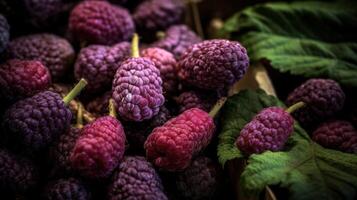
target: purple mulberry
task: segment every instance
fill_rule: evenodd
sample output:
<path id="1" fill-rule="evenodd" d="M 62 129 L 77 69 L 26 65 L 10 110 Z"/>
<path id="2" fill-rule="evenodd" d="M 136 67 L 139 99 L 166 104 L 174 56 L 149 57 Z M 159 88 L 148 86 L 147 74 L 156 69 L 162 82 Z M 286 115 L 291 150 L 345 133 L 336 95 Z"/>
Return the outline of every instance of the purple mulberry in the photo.
<path id="1" fill-rule="evenodd" d="M 135 10 L 133 16 L 135 22 L 138 28 L 143 31 L 153 31 L 162 30 L 167 28 L 171 25 L 176 24 L 180 22 L 183 14 L 184 8 L 183 4 L 179 1 L 175 0 L 148 0 L 141 3 Z"/>
<path id="2" fill-rule="evenodd" d="M 86 109 L 91 113 L 97 116 L 101 116 L 105 115 L 109 112 L 108 108 L 109 104 L 109 101 L 112 95 L 112 93 L 110 90 L 102 95 L 96 98 L 91 101 L 86 105 Z"/>
<path id="3" fill-rule="evenodd" d="M 270 107 L 264 109 L 260 112 L 247 124 L 243 128 L 240 132 L 240 134 L 236 141 L 236 146 L 244 153 L 248 155 L 253 154 L 253 153 L 258 154 L 268 150 L 273 151 L 278 151 L 282 149 L 291 134 L 293 130 L 294 120 L 289 113 L 282 108 L 278 107 Z"/>
<path id="4" fill-rule="evenodd" d="M 292 91 L 289 95 L 287 99 L 287 105 L 289 106 L 299 101 L 305 102 L 307 106 L 299 110 L 293 114 L 294 118 L 301 123 L 304 127 L 312 127 L 321 122 L 331 117 L 343 108 L 344 103 L 345 99 L 345 95 L 338 83 L 333 80 L 327 79 L 310 79 Z"/>
<path id="5" fill-rule="evenodd" d="M 249 64 L 249 60 L 246 49 L 237 42 L 220 39 L 213 40 L 208 40 L 191 46 L 181 58 L 178 63 L 178 74 L 180 79 L 187 83 L 202 89 L 219 90 L 219 89 L 228 88 L 237 81 L 241 79 L 247 70 Z"/>
<path id="6" fill-rule="evenodd" d="M 327 148 L 328 148 L 349 152 L 353 152 L 357 153 L 355 150 L 357 150 L 356 148 L 357 142 L 356 140 L 357 136 L 357 131 L 349 122 L 340 120 L 333 120 L 335 121 L 331 121 L 323 123 L 313 132 L 312 139 L 319 144 Z"/>
<path id="7" fill-rule="evenodd" d="M 221 170 L 218 164 L 214 163 L 212 160 L 207 157 L 197 157 L 191 164 L 191 165 L 182 172 L 179 172 L 177 175 L 176 182 L 177 188 L 180 194 L 187 199 L 197 200 L 210 199 L 214 199 L 213 197 L 219 187 L 220 178 L 221 174 Z"/>
<path id="8" fill-rule="evenodd" d="M 7 50 L 10 57 L 25 60 L 34 60 L 41 61 L 49 70 L 53 79 L 57 80 L 62 77 L 70 66 L 71 66 L 74 59 L 75 55 L 74 51 L 70 43 L 66 40 L 60 37 L 50 34 L 34 34 L 20 37 L 15 39 L 11 41 Z"/>
<path id="9" fill-rule="evenodd" d="M 10 60 L 0 66 L 0 97 L 4 99 L 8 102 L 13 102 L 20 99 L 31 96 L 41 91 L 48 89 L 51 83 L 51 77 L 47 68 L 43 66 L 41 62 L 35 61 Z"/>
<path id="10" fill-rule="evenodd" d="M 165 31 L 165 35 L 163 38 L 156 42 L 152 44 L 152 47 L 156 47 L 164 49 L 170 52 L 174 55 L 176 59 L 179 59 L 190 46 L 194 44 L 198 43 L 202 41 L 202 39 L 193 32 L 188 26 L 184 25 L 174 25 L 169 28 Z"/>
<path id="11" fill-rule="evenodd" d="M 123 128 L 120 122 L 116 119 L 110 116 L 106 116 L 97 119 L 93 122 L 85 126 L 81 131 L 81 135 L 76 142 L 70 156 L 70 160 L 72 167 L 84 176 L 91 178 L 107 178 L 117 166 L 124 155 L 125 145 L 125 136 Z"/>
<path id="12" fill-rule="evenodd" d="M 0 53 L 2 53 L 5 49 L 6 48 L 10 38 L 9 31 L 10 33 L 10 28 L 8 23 L 6 19 L 3 15 L 0 14 Z"/>
<path id="13" fill-rule="evenodd" d="M 58 136 L 66 131 L 70 126 L 72 114 L 63 101 L 60 95 L 56 93 L 48 91 L 44 91 L 33 96 L 17 102 L 10 107 L 5 113 L 3 121 L 3 126 L 7 133 L 6 137 L 8 137 L 12 142 L 20 143 L 31 150 L 38 150 L 49 146 Z"/>
<path id="14" fill-rule="evenodd" d="M 96 93 L 105 91 L 110 89 L 115 73 L 117 69 L 120 65 L 122 61 L 130 56 L 130 44 L 127 42 L 122 42 L 111 47 L 107 46 L 97 45 L 92 45 L 88 47 L 81 49 L 75 64 L 75 69 L 74 73 L 77 80 L 84 78 L 88 81 L 88 85 L 86 90 L 91 93 Z"/>
<path id="15" fill-rule="evenodd" d="M 196 91 L 192 90 L 192 91 L 183 92 L 176 98 L 176 102 L 179 106 L 179 112 L 181 113 L 191 108 L 198 108 L 207 112 L 209 111 L 218 99 L 218 96 L 214 94 L 208 94 L 204 92 L 200 91 Z"/>
<path id="16" fill-rule="evenodd" d="M 169 171 L 173 171 L 182 170 L 188 167 L 193 156 L 205 148 L 210 142 L 213 136 L 215 129 L 215 125 L 212 117 L 207 113 L 197 108 L 193 108 L 188 110 L 187 110 L 178 116 L 170 120 L 160 127 L 155 128 L 152 133 L 148 137 L 144 145 L 144 146 L 148 160 L 152 161 L 156 166 Z"/>
<path id="17" fill-rule="evenodd" d="M 78 180 L 73 178 L 68 178 L 66 179 L 60 179 L 53 182 L 47 185 L 43 195 L 44 200 L 89 200 L 90 198 L 90 194 L 85 185 Z"/>
<path id="18" fill-rule="evenodd" d="M 162 80 L 160 76 L 160 72 L 152 61 L 146 58 L 130 58 L 123 62 L 117 71 L 113 82 L 112 91 L 113 91 L 112 96 L 116 103 L 118 112 L 121 117 L 127 120 L 136 121 L 141 121 L 152 118 L 154 116 L 158 113 L 160 108 L 164 103 L 164 97 L 162 94 Z"/>
<path id="19" fill-rule="evenodd" d="M 120 164 L 113 177 L 112 182 L 109 189 L 109 200 L 122 200 L 126 199 L 137 200 L 168 200 L 165 194 L 163 191 L 163 187 L 160 178 L 152 165 L 143 157 L 135 156 L 137 157 L 125 157 L 123 161 Z"/>
<path id="20" fill-rule="evenodd" d="M 6 150 L 0 148 L 0 191 L 9 191 L 13 193 L 23 193 L 34 187 L 37 183 L 38 179 L 38 173 L 37 169 L 33 163 L 29 160 L 18 156 L 13 154 Z"/>
<path id="21" fill-rule="evenodd" d="M 174 93 L 177 89 L 178 85 L 177 72 L 176 67 L 177 63 L 173 55 L 169 52 L 163 49 L 157 48 L 148 48 L 141 51 L 141 56 L 149 59 L 154 62 L 155 66 L 159 69 L 161 78 L 162 78 L 163 84 L 163 89 L 165 94 L 169 94 Z"/>
<path id="22" fill-rule="evenodd" d="M 135 30 L 134 23 L 129 13 L 126 9 L 111 4 L 105 1 L 85 1 L 78 4 L 72 11 L 70 15 L 69 22 L 69 29 L 72 34 L 78 39 L 89 44 L 94 44 L 113 45 L 120 42 L 125 41 L 131 38 Z"/>

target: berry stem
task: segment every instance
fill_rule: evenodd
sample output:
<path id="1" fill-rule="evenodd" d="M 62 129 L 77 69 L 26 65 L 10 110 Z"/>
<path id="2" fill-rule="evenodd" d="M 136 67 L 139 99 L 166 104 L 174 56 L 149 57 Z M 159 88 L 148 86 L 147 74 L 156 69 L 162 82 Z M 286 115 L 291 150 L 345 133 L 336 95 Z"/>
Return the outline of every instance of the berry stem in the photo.
<path id="1" fill-rule="evenodd" d="M 132 52 L 132 57 L 135 58 L 139 57 L 139 37 L 137 33 L 134 33 L 132 40 L 131 48 Z"/>
<path id="2" fill-rule="evenodd" d="M 156 34 L 156 38 L 159 40 L 164 38 L 165 36 L 165 32 L 161 31 L 158 31 Z"/>
<path id="3" fill-rule="evenodd" d="M 78 104 L 77 108 L 78 106 L 77 116 L 76 116 L 77 118 L 76 121 L 77 119 L 75 127 L 80 128 L 84 127 L 83 126 L 83 105 L 80 103 L 78 103 Z"/>
<path id="4" fill-rule="evenodd" d="M 109 115 L 115 118 L 117 118 L 117 115 L 115 107 L 115 103 L 113 99 L 111 98 L 109 101 Z"/>
<path id="5" fill-rule="evenodd" d="M 294 104 L 288 108 L 287 107 L 286 112 L 288 112 L 290 114 L 295 111 L 305 106 L 306 104 L 304 102 L 300 101 L 300 102 Z"/>
<path id="6" fill-rule="evenodd" d="M 87 84 L 87 81 L 86 80 L 82 78 L 77 84 L 63 99 L 64 104 L 67 105 L 82 91 Z"/>
<path id="7" fill-rule="evenodd" d="M 213 118 L 214 118 L 223 106 L 225 103 L 227 99 L 227 97 L 223 97 L 219 99 L 209 113 L 209 115 Z"/>

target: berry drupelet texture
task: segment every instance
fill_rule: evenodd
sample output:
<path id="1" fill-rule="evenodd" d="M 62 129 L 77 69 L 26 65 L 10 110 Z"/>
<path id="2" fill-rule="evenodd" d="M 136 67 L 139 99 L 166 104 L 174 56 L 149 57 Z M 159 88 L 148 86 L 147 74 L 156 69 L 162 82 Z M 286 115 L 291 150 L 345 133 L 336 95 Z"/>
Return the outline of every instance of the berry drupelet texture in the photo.
<path id="1" fill-rule="evenodd" d="M 93 99 L 86 105 L 86 109 L 91 113 L 97 116 L 103 116 L 107 114 L 108 112 L 109 101 L 112 95 L 112 93 L 113 92 L 109 91 L 107 92 L 106 92 L 102 95 Z"/>
<path id="2" fill-rule="evenodd" d="M 223 89 L 227 89 L 237 81 L 241 79 L 247 70 L 249 63 L 249 59 L 246 50 L 240 43 L 221 39 L 217 39 L 213 40 L 208 40 L 191 46 L 180 59 L 178 63 L 178 74 L 180 79 L 186 83 L 202 89 L 216 90 Z"/>
<path id="3" fill-rule="evenodd" d="M 62 77 L 70 66 L 72 65 L 75 55 L 74 51 L 70 43 L 66 39 L 50 34 L 35 34 L 33 35 L 28 35 L 17 38 L 11 41 L 7 50 L 9 57 L 14 58 L 25 60 L 35 60 L 40 61 L 48 68 L 53 79 L 57 80 Z"/>
<path id="4" fill-rule="evenodd" d="M 136 156 L 134 157 L 125 157 L 117 169 L 114 175 L 108 192 L 110 200 L 121 200 L 125 199 L 140 200 L 168 200 L 165 194 L 163 191 L 163 187 L 160 178 L 152 165 L 143 157 Z"/>
<path id="5" fill-rule="evenodd" d="M 170 120 L 160 127 L 155 128 L 151 134 L 148 137 L 144 145 L 146 152 L 147 159 L 153 162 L 155 166 L 170 171 L 175 171 L 182 170 L 188 167 L 193 156 L 205 148 L 210 142 L 213 136 L 215 129 L 215 125 L 212 117 L 207 113 L 197 108 L 194 108 L 187 110 L 178 116 Z"/>
<path id="6" fill-rule="evenodd" d="M 28 191 L 36 185 L 38 181 L 38 172 L 36 167 L 32 161 L 22 157 L 16 155 L 4 149 L 0 149 L 0 191 L 14 193 L 24 193 Z"/>
<path id="7" fill-rule="evenodd" d="M 39 61 L 20 60 L 13 59 L 15 60 L 9 60 L 5 63 L 0 65 L 0 97 L 7 102 L 11 103 L 20 99 L 26 98 L 44 90 L 48 89 L 51 83 L 51 77 L 49 72 L 47 68 Z"/>
<path id="8" fill-rule="evenodd" d="M 173 55 L 169 52 L 163 49 L 157 48 L 148 48 L 141 51 L 141 56 L 149 59 L 154 62 L 155 66 L 159 69 L 161 78 L 162 78 L 163 84 L 163 88 L 164 94 L 168 94 L 173 93 L 177 90 L 178 84 L 177 72 L 176 68 L 177 63 L 176 60 Z"/>
<path id="9" fill-rule="evenodd" d="M 176 24 L 180 22 L 183 14 L 184 8 L 183 4 L 179 1 L 173 0 L 148 0 L 143 2 L 134 10 L 133 16 L 135 23 L 139 30 L 147 31 L 151 31 L 164 30 L 171 25 Z"/>
<path id="10" fill-rule="evenodd" d="M 293 115 L 296 120 L 300 122 L 300 124 L 306 128 L 314 127 L 319 123 L 335 115 L 339 111 L 343 108 L 344 103 L 345 99 L 345 95 L 338 83 L 333 80 L 329 79 L 310 79 L 292 91 L 289 95 L 286 101 L 288 106 L 289 106 L 297 102 L 302 101 L 306 103 L 306 107 L 296 111 Z"/>
<path id="11" fill-rule="evenodd" d="M 0 53 L 2 53 L 5 49 L 6 48 L 10 38 L 10 27 L 6 19 L 3 15 L 0 14 Z"/>
<path id="12" fill-rule="evenodd" d="M 156 47 L 164 49 L 170 52 L 174 55 L 176 59 L 179 59 L 190 46 L 194 44 L 198 43 L 202 41 L 202 39 L 193 32 L 187 25 L 175 25 L 170 27 L 166 30 L 163 38 L 156 42 L 151 45 L 152 47 Z"/>
<path id="13" fill-rule="evenodd" d="M 190 166 L 182 172 L 179 172 L 177 175 L 176 182 L 177 188 L 180 194 L 187 199 L 197 200 L 210 199 L 214 199 L 213 197 L 215 194 L 220 183 L 221 170 L 218 164 L 214 163 L 210 158 L 201 156 L 193 160 Z"/>
<path id="14" fill-rule="evenodd" d="M 190 90 L 192 91 L 187 91 L 180 94 L 175 100 L 179 107 L 179 112 L 181 113 L 191 108 L 198 108 L 207 112 L 209 111 L 218 99 L 218 96 L 215 94 L 207 94 L 206 92 L 195 90 Z"/>
<path id="15" fill-rule="evenodd" d="M 107 178 L 117 166 L 124 155 L 125 147 L 125 136 L 123 128 L 120 122 L 116 119 L 110 116 L 106 116 L 97 119 L 91 123 L 86 125 L 81 131 L 81 135 L 76 142 L 70 156 L 70 160 L 72 167 L 82 175 L 88 178 L 95 179 Z"/>
<path id="16" fill-rule="evenodd" d="M 29 150 L 39 150 L 48 147 L 58 136 L 66 131 L 70 126 L 72 115 L 71 111 L 67 108 L 59 94 L 48 91 L 44 91 L 33 96 L 17 102 L 8 109 L 4 115 L 2 124 L 7 133 L 5 137 L 14 143 L 11 144 L 19 143 Z"/>
<path id="17" fill-rule="evenodd" d="M 357 131 L 353 126 L 352 124 L 347 121 L 337 120 L 332 120 L 334 121 L 329 121 L 321 124 L 313 133 L 312 135 L 312 139 L 319 144 L 327 148 L 329 148 L 343 151 L 348 152 L 352 152 L 357 153 L 356 150 L 357 140 L 356 142 L 357 135 Z"/>
<path id="18" fill-rule="evenodd" d="M 99 45 L 92 45 L 82 49 L 81 50 L 76 60 L 74 73 L 77 80 L 84 78 L 88 81 L 88 84 L 86 90 L 89 93 L 97 93 L 109 90 L 111 86 L 115 73 L 122 61 L 130 56 L 130 44 L 127 42 L 122 42 L 111 47 L 107 46 Z"/>
<path id="19" fill-rule="evenodd" d="M 72 11 L 70 15 L 69 22 L 69 29 L 76 39 L 89 44 L 94 44 L 113 45 L 120 42 L 130 39 L 134 32 L 135 28 L 134 23 L 128 11 L 125 9 L 115 5 L 113 5 L 105 1 L 83 1 L 76 6 Z"/>
<path id="20" fill-rule="evenodd" d="M 158 113 L 160 108 L 164 103 L 164 98 L 162 88 L 162 80 L 160 76 L 160 72 L 152 61 L 146 58 L 130 58 L 123 62 L 117 71 L 112 86 L 112 98 L 115 100 L 118 114 L 124 119 L 132 121 L 141 121 L 152 118 L 154 116 Z"/>
<path id="21" fill-rule="evenodd" d="M 80 181 L 74 178 L 69 178 L 65 179 L 60 179 L 50 183 L 47 185 L 45 190 L 43 194 L 43 199 L 48 200 L 89 200 L 91 196 L 90 197 L 90 193 L 87 189 L 84 184 Z"/>
<path id="22" fill-rule="evenodd" d="M 268 150 L 273 151 L 277 151 L 282 150 L 286 142 L 291 134 L 293 130 L 294 120 L 289 113 L 282 108 L 278 107 L 270 107 L 262 110 L 247 124 L 243 128 L 240 132 L 240 134 L 236 141 L 236 146 L 244 153 L 248 155 L 253 154 L 258 154 Z"/>

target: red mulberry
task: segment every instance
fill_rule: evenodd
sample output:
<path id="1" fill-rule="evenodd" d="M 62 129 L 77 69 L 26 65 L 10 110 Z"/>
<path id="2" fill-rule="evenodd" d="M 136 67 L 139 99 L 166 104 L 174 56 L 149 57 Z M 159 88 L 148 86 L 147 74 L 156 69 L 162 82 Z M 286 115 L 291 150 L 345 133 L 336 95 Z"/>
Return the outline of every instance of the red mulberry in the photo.
<path id="1" fill-rule="evenodd" d="M 85 78 L 89 83 L 85 91 L 92 93 L 96 93 L 105 91 L 110 89 L 115 73 L 117 69 L 120 65 L 122 61 L 130 56 L 130 44 L 127 42 L 122 42 L 111 47 L 107 46 L 97 45 L 92 45 L 88 47 L 81 49 L 76 62 L 75 67 L 75 76 L 78 81 L 82 78 Z"/>
<path id="2" fill-rule="evenodd" d="M 47 68 L 43 66 L 41 62 L 35 61 L 10 60 L 0 66 L 0 96 L 8 102 L 13 102 L 20 99 L 31 96 L 41 91 L 46 90 L 50 86 L 51 82 L 51 77 Z"/>
<path id="3" fill-rule="evenodd" d="M 246 49 L 237 42 L 233 42 L 228 40 L 217 39 L 215 40 L 208 40 L 191 46 L 181 58 L 178 63 L 178 74 L 180 79 L 187 83 L 202 89 L 207 89 L 216 90 L 228 88 L 237 81 L 241 79 L 247 70 L 249 64 L 249 60 Z"/>
<path id="4" fill-rule="evenodd" d="M 69 22 L 69 29 L 74 36 L 78 39 L 89 44 L 96 44 L 113 45 L 120 42 L 130 39 L 133 34 L 135 29 L 133 20 L 127 10 L 118 6 L 116 6 L 104 1 L 84 1 L 77 5 L 72 11 L 70 15 Z"/>
<path id="5" fill-rule="evenodd" d="M 72 65 L 75 55 L 74 51 L 70 43 L 66 40 L 57 36 L 50 34 L 34 34 L 20 37 L 15 39 L 11 41 L 7 50 L 10 57 L 25 60 L 34 60 L 41 61 L 49 70 L 53 79 L 57 80 L 64 75 L 68 68 Z"/>
<path id="6" fill-rule="evenodd" d="M 53 182 L 52 182 L 46 186 L 46 190 L 44 191 L 43 198 L 46 200 L 89 200 L 90 198 L 90 194 L 86 187 L 79 180 L 72 178 L 68 178 L 66 179 L 60 179 Z"/>
<path id="7" fill-rule="evenodd" d="M 120 164 L 112 179 L 112 183 L 109 189 L 109 200 L 122 200 L 126 199 L 137 200 L 168 200 L 165 194 L 163 191 L 163 187 L 160 178 L 151 164 L 144 159 L 146 158 L 137 156 L 135 157 L 125 157 L 124 159 Z"/>
<path id="8" fill-rule="evenodd" d="M 107 178 L 117 166 L 124 155 L 125 145 L 125 136 L 123 128 L 120 122 L 116 119 L 110 116 L 105 116 L 98 119 L 84 127 L 81 131 L 81 135 L 78 139 L 70 156 L 70 160 L 72 167 L 83 175 L 90 178 Z"/>
<path id="9" fill-rule="evenodd" d="M 178 116 L 170 120 L 160 127 L 154 129 L 147 139 L 144 146 L 148 160 L 152 161 L 158 167 L 171 171 L 183 170 L 188 167 L 193 156 L 205 148 L 210 142 L 215 130 L 215 125 L 211 116 L 207 113 L 197 108 L 194 108 L 187 110 Z"/>
<path id="10" fill-rule="evenodd" d="M 0 14 L 0 53 L 2 53 L 5 49 L 6 48 L 9 41 L 10 37 L 9 33 L 10 29 L 9 25 L 6 19 L 3 15 Z"/>
<path id="11" fill-rule="evenodd" d="M 191 108 L 198 108 L 207 112 L 209 111 L 218 99 L 218 96 L 213 94 L 208 94 L 204 92 L 200 91 L 196 91 L 192 90 L 192 91 L 183 92 L 176 98 L 176 102 L 179 106 L 179 112 L 181 113 Z"/>

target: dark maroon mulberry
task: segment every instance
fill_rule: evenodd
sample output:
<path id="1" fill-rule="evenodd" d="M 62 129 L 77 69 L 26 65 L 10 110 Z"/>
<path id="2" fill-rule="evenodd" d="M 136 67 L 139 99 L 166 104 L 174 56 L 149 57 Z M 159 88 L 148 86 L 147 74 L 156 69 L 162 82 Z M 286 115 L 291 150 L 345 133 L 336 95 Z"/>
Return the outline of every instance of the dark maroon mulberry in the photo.
<path id="1" fill-rule="evenodd" d="M 37 184 L 38 178 L 38 173 L 37 169 L 33 163 L 28 159 L 17 156 L 6 150 L 0 148 L 0 190 L 4 192 L 21 193 L 25 192 L 32 188 Z"/>
<path id="2" fill-rule="evenodd" d="M 241 79 L 247 70 L 249 64 L 249 60 L 246 49 L 237 42 L 220 39 L 208 40 L 191 46 L 181 58 L 178 63 L 179 77 L 185 82 L 202 89 L 209 89 L 216 90 L 226 88 L 228 88 L 237 81 Z"/>
<path id="3" fill-rule="evenodd" d="M 180 194 L 187 199 L 197 200 L 210 199 L 214 199 L 213 197 L 219 187 L 219 184 L 221 176 L 221 170 L 218 164 L 214 163 L 212 160 L 207 157 L 199 157 L 192 161 L 190 166 L 183 171 L 178 173 L 176 181 L 177 188 Z"/>
<path id="4" fill-rule="evenodd" d="M 84 1 L 77 5 L 72 11 L 69 20 L 69 29 L 74 36 L 81 41 L 85 42 L 88 44 L 96 44 L 113 45 L 120 42 L 130 39 L 133 34 L 135 29 L 133 20 L 127 10 L 118 6 L 113 5 L 105 1 Z"/>
<path id="5" fill-rule="evenodd" d="M 47 185 L 45 190 L 43 196 L 45 200 L 89 200 L 90 198 L 90 194 L 85 185 L 78 180 L 73 178 L 68 178 L 66 179 L 60 179 L 53 182 Z"/>
<path id="6" fill-rule="evenodd" d="M 32 61 L 10 60 L 0 66 L 0 97 L 8 102 L 13 102 L 20 99 L 31 96 L 41 91 L 46 90 L 50 86 L 51 82 L 51 77 L 48 70 L 42 63 L 37 61 Z"/>
<path id="7" fill-rule="evenodd" d="M 154 62 L 155 66 L 159 69 L 161 78 L 162 78 L 163 84 L 163 89 L 165 94 L 170 94 L 176 91 L 178 86 L 177 72 L 176 68 L 177 63 L 173 55 L 169 52 L 163 49 L 157 48 L 148 48 L 141 51 L 141 56 L 149 59 Z"/>
<path id="8" fill-rule="evenodd" d="M 125 136 L 123 128 L 120 122 L 112 116 L 106 116 L 97 119 L 93 122 L 85 126 L 81 131 L 81 135 L 78 139 L 70 156 L 70 160 L 72 167 L 84 176 L 91 178 L 107 178 L 117 166 L 124 155 L 125 145 Z"/>
<path id="9" fill-rule="evenodd" d="M 97 116 L 102 116 L 106 115 L 109 111 L 108 112 L 109 101 L 112 95 L 112 93 L 110 90 L 102 95 L 96 98 L 91 101 L 86 105 L 86 109 L 91 113 Z"/>
<path id="10" fill-rule="evenodd" d="M 184 25 L 174 25 L 167 29 L 163 38 L 156 42 L 152 44 L 152 47 L 158 47 L 166 50 L 170 52 L 174 55 L 176 59 L 179 59 L 188 48 L 189 47 L 194 44 L 198 43 L 202 41 L 202 39 L 193 32 L 188 26 Z"/>
<path id="11" fill-rule="evenodd" d="M 171 171 L 183 170 L 190 165 L 193 156 L 205 148 L 210 142 L 215 130 L 215 125 L 212 117 L 207 113 L 197 108 L 193 108 L 188 110 L 187 110 L 178 116 L 170 120 L 160 127 L 154 129 L 147 139 L 144 146 L 148 160 L 152 161 L 158 167 Z"/>
<path id="12" fill-rule="evenodd" d="M 57 80 L 64 75 L 68 68 L 71 66 L 75 56 L 74 50 L 69 42 L 63 38 L 50 34 L 34 34 L 20 37 L 11 41 L 7 50 L 10 57 L 19 59 L 28 60 L 34 60 L 41 61 L 49 70 L 53 79 Z"/>
<path id="13" fill-rule="evenodd" d="M 328 79 L 310 79 L 292 91 L 289 95 L 287 99 L 287 105 L 291 105 L 299 101 L 302 101 L 306 103 L 306 107 L 299 110 L 293 114 L 294 118 L 301 123 L 304 127 L 312 127 L 325 120 L 331 117 L 343 108 L 344 103 L 345 99 L 345 95 L 338 83 L 332 80 Z"/>
<path id="14" fill-rule="evenodd" d="M 123 161 L 120 164 L 113 177 L 112 182 L 109 189 L 109 200 L 121 200 L 125 199 L 138 200 L 168 200 L 165 194 L 163 191 L 163 187 L 160 178 L 155 170 L 151 164 L 143 157 L 135 156 L 137 157 L 125 157 Z"/>
<path id="15" fill-rule="evenodd" d="M 89 83 L 85 91 L 92 93 L 96 93 L 105 91 L 110 89 L 116 70 L 120 66 L 121 62 L 130 56 L 130 44 L 127 42 L 122 42 L 111 47 L 107 46 L 97 45 L 92 45 L 88 47 L 81 49 L 76 62 L 74 71 L 76 79 L 79 80 L 84 77 Z"/>
<path id="16" fill-rule="evenodd" d="M 207 112 L 209 111 L 218 99 L 218 96 L 215 94 L 208 94 L 205 92 L 192 90 L 192 91 L 183 92 L 176 98 L 176 102 L 179 106 L 179 112 L 181 113 L 191 108 L 198 108 Z"/>
<path id="17" fill-rule="evenodd" d="M 162 30 L 167 28 L 171 25 L 176 24 L 180 22 L 183 14 L 184 8 L 183 4 L 179 1 L 175 0 L 148 0 L 142 2 L 135 10 L 133 16 L 135 22 L 138 28 L 143 31 L 153 31 Z"/>
<path id="18" fill-rule="evenodd" d="M 2 53 L 5 49 L 6 48 L 10 38 L 9 31 L 10 33 L 10 28 L 8 23 L 5 17 L 0 14 L 0 53 Z"/>
<path id="19" fill-rule="evenodd" d="M 357 137 L 357 131 L 349 122 L 340 120 L 333 120 L 335 121 L 331 121 L 323 123 L 313 132 L 312 139 L 319 144 L 327 148 L 328 148 L 349 152 L 353 152 L 354 150 L 353 149 L 357 150 L 356 148 L 357 142 L 355 138 Z"/>

